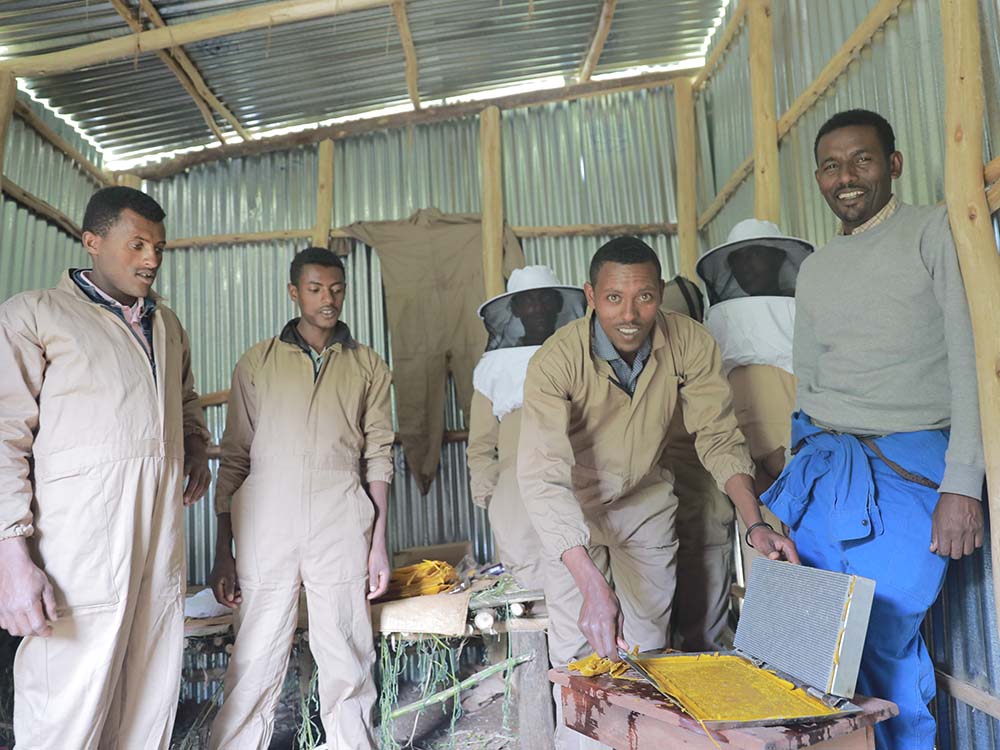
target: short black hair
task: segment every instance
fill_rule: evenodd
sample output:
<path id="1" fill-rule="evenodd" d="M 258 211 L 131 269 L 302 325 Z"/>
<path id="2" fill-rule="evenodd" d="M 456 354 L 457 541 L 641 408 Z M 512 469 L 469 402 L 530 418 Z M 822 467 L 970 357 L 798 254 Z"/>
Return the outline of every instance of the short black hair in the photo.
<path id="1" fill-rule="evenodd" d="M 294 257 L 290 266 L 289 278 L 291 284 L 297 286 L 304 266 L 309 265 L 317 265 L 341 269 L 346 279 L 346 271 L 343 261 L 334 253 L 326 248 L 312 246 L 299 251 Z"/>
<path id="2" fill-rule="evenodd" d="M 103 237 L 118 220 L 123 210 L 131 210 L 149 221 L 160 223 L 165 219 L 165 212 L 156 200 L 142 191 L 124 186 L 112 186 L 100 189 L 92 195 L 85 210 L 82 227 L 83 232 L 89 232 Z"/>
<path id="3" fill-rule="evenodd" d="M 600 269 L 604 264 L 610 262 L 628 265 L 650 263 L 655 266 L 657 279 L 661 279 L 662 269 L 660 261 L 653 249 L 643 241 L 633 236 L 622 236 L 611 240 L 600 247 L 591 260 L 589 270 L 590 285 L 595 286 Z"/>
<path id="4" fill-rule="evenodd" d="M 845 127 L 858 126 L 869 126 L 875 129 L 886 158 L 896 151 L 895 135 L 891 124 L 883 117 L 877 113 L 863 109 L 852 109 L 837 113 L 831 117 L 823 124 L 818 132 L 814 142 L 814 158 L 818 165 L 818 146 L 821 138 L 831 132 Z"/>

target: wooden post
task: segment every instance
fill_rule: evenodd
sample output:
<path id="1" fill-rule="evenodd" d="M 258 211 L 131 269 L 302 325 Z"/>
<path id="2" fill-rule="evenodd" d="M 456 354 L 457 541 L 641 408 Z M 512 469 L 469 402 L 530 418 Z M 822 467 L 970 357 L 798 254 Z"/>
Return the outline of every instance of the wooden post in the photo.
<path id="1" fill-rule="evenodd" d="M 142 187 L 142 178 L 137 175 L 130 173 L 117 173 L 115 177 L 116 184 L 133 188 L 140 191 Z"/>
<path id="2" fill-rule="evenodd" d="M 776 100 L 774 76 L 773 27 L 770 0 L 743 0 L 749 4 L 748 11 L 750 42 L 750 61 L 751 97 L 753 118 L 755 213 L 756 218 L 780 224 L 780 186 L 776 113 Z"/>
<path id="3" fill-rule="evenodd" d="M 319 247 L 329 247 L 332 223 L 333 193 L 334 146 L 332 140 L 327 139 L 320 142 L 319 147 L 318 182 L 317 199 L 316 222 L 311 242 L 312 246 Z"/>
<path id="4" fill-rule="evenodd" d="M 0 71 L 0 173 L 2 173 L 4 160 L 7 136 L 15 107 L 17 86 L 15 76 L 7 71 Z"/>
<path id="5" fill-rule="evenodd" d="M 503 206 L 500 111 L 496 106 L 490 106 L 483 110 L 480 116 L 480 142 L 482 222 L 483 248 L 483 274 L 486 297 L 489 298 L 503 293 L 505 289 L 503 274 Z"/>
<path id="6" fill-rule="evenodd" d="M 1000 339 L 997 335 L 1000 325 L 1000 263 L 983 186 L 983 128 L 984 94 L 977 0 L 941 0 L 946 105 L 945 182 L 946 203 L 969 305 L 975 342 L 976 365 L 989 497 L 994 592 L 1000 595 Z M 1000 596 L 995 596 L 998 630 L 1000 632 Z"/>
<path id="7" fill-rule="evenodd" d="M 682 79 L 674 84 L 674 100 L 676 124 L 675 164 L 676 174 L 676 199 L 680 273 L 691 280 L 696 280 L 695 267 L 699 253 L 697 204 L 697 183 L 696 134 L 692 79 Z"/>

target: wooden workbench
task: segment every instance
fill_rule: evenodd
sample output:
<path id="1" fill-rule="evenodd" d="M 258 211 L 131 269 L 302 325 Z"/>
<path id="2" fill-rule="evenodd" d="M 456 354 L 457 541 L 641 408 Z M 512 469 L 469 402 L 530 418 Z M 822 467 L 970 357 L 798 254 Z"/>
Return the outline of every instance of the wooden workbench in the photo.
<path id="1" fill-rule="evenodd" d="M 653 687 L 645 683 L 612 679 L 608 676 L 588 677 L 569 673 L 564 669 L 552 669 L 548 679 L 561 686 L 563 717 L 567 726 L 618 750 L 715 750 L 720 746 L 728 750 L 798 750 L 803 747 L 818 750 L 875 750 L 873 725 L 898 714 L 897 705 L 883 700 L 856 696 L 854 702 L 863 709 L 863 713 L 819 724 L 782 727 L 762 727 L 713 731 L 714 743 L 696 722 L 666 701 Z"/>

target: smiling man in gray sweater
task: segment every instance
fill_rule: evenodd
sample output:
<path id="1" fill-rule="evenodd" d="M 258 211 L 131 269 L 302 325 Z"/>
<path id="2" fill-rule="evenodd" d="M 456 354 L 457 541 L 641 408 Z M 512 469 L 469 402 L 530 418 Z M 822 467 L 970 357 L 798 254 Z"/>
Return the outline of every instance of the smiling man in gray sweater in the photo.
<path id="1" fill-rule="evenodd" d="M 840 234 L 803 263 L 798 277 L 793 361 L 799 381 L 792 430 L 792 459 L 763 500 L 790 529 L 804 564 L 876 579 L 875 597 L 857 691 L 897 702 L 901 715 L 876 727 L 877 746 L 882 750 L 930 750 L 934 745 L 935 723 L 927 707 L 935 692 L 934 669 L 918 629 L 942 586 L 948 561 L 973 553 L 983 542 L 982 494 L 984 467 L 972 332 L 964 289 L 945 206 L 918 207 L 900 203 L 892 193 L 892 180 L 900 176 L 903 164 L 891 126 L 880 116 L 861 109 L 836 114 L 820 130 L 815 142 L 816 178 L 821 193 L 841 223 Z"/>

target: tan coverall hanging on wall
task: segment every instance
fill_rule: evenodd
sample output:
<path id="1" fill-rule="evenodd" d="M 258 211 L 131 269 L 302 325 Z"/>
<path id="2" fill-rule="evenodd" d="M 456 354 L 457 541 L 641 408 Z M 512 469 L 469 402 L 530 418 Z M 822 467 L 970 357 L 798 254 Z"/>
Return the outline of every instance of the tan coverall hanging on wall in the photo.
<path id="1" fill-rule="evenodd" d="M 495 417 L 491 400 L 478 391 L 474 390 L 467 452 L 473 503 L 487 510 L 499 558 L 521 586 L 528 589 L 539 589 L 543 588 L 541 544 L 523 502 L 517 485 L 516 464 L 521 421 L 521 409 L 510 412 L 500 420 Z"/>
<path id="2" fill-rule="evenodd" d="M 364 480 L 391 482 L 393 433 L 390 412 L 390 373 L 384 361 L 371 349 L 355 342 L 342 322 L 316 374 L 310 356 L 294 339 L 295 319 L 278 336 L 259 343 L 242 356 L 233 374 L 216 496 L 218 513 L 231 512 L 237 573 L 242 594 L 236 642 L 225 678 L 225 700 L 212 728 L 210 747 L 236 750 L 267 748 L 296 627 L 300 589 L 304 584 L 307 598 L 311 649 L 318 667 L 321 716 L 330 750 L 375 748 L 369 719 L 377 696 L 373 678 L 375 652 L 366 591 L 367 564 L 375 509 L 362 486 L 361 462 L 365 464 Z"/>
<path id="3" fill-rule="evenodd" d="M 583 598 L 560 557 L 570 547 L 585 546 L 596 566 L 611 580 L 624 614 L 624 638 L 644 650 L 665 647 L 675 589 L 677 542 L 675 524 L 677 505 L 671 472 L 659 466 L 674 411 L 680 402 L 686 429 L 695 435 L 696 450 L 720 487 L 737 473 L 753 474 L 754 469 L 732 411 L 729 387 L 722 373 L 719 350 L 708 331 L 687 317 L 672 313 L 660 314 L 652 332 L 651 352 L 631 398 L 612 382 L 614 375 L 610 364 L 591 353 L 591 326 L 596 324 L 593 313 L 558 330 L 528 364 L 518 459 L 518 479 L 524 501 L 544 547 L 546 602 L 550 617 L 549 650 L 552 664 L 560 667 L 592 650 L 576 624 Z M 568 729 L 559 721 L 556 745 L 568 745 Z"/>
<path id="4" fill-rule="evenodd" d="M 432 208 L 419 210 L 404 221 L 358 222 L 347 227 L 347 234 L 375 248 L 380 258 L 390 329 L 398 429 L 409 469 L 425 494 L 435 476 L 439 464 L 444 425 L 444 405 L 448 372 L 453 376 L 459 404 L 468 416 L 472 398 L 472 372 L 486 344 L 486 335 L 475 311 L 486 297 L 482 268 L 482 235 L 479 215 L 446 214 Z M 511 229 L 504 227 L 504 276 L 524 265 L 523 253 Z"/>
<path id="5" fill-rule="evenodd" d="M 49 638 L 25 637 L 16 655 L 14 726 L 18 747 L 33 750 L 167 750 L 178 699 L 183 649 L 183 604 L 186 573 L 183 516 L 184 436 L 208 437 L 194 384 L 187 335 L 173 312 L 158 302 L 152 319 L 154 372 L 145 349 L 124 321 L 87 297 L 66 272 L 56 289 L 22 293 L 0 307 L 0 539 L 28 533 L 31 552 L 54 586 L 59 617 Z"/>
<path id="6" fill-rule="evenodd" d="M 735 510 L 731 502 L 699 460 L 693 436 L 685 430 L 680 408 L 674 414 L 662 463 L 675 476 L 674 492 L 678 499 L 677 521 L 678 557 L 673 629 L 678 639 L 677 647 L 686 651 L 714 650 L 721 647 L 720 639 L 726 627 L 732 571 L 733 537 Z M 702 293 L 694 283 L 682 276 L 666 283 L 661 309 L 686 315 L 700 322 L 704 312 Z"/>

